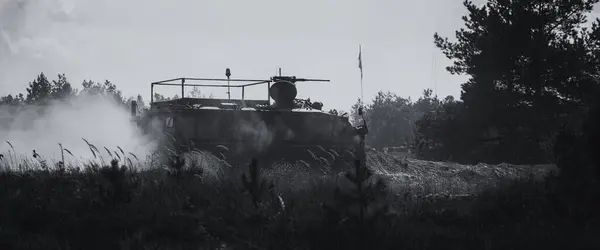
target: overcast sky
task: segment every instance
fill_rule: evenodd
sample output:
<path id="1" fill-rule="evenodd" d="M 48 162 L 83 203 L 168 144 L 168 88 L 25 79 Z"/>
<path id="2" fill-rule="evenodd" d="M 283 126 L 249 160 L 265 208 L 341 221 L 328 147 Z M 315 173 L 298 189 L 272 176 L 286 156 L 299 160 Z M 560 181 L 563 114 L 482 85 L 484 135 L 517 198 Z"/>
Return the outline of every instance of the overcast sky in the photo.
<path id="1" fill-rule="evenodd" d="M 108 79 L 114 83 L 127 95 L 142 94 L 148 101 L 151 81 L 180 77 L 224 77 L 225 68 L 231 68 L 233 78 L 267 78 L 277 73 L 277 67 L 281 67 L 284 75 L 331 79 L 331 83 L 301 83 L 298 96 L 323 101 L 326 109 L 335 108 L 348 110 L 360 95 L 360 74 L 357 65 L 358 45 L 363 44 L 364 94 L 367 101 L 371 100 L 378 90 L 388 90 L 403 96 L 417 98 L 425 88 L 434 88 L 439 96 L 453 95 L 458 98 L 464 77 L 451 75 L 443 69 L 450 63 L 433 44 L 433 33 L 437 31 L 446 36 L 453 36 L 455 30 L 462 26 L 461 17 L 465 11 L 460 0 L 385 0 L 367 1 L 345 0 L 305 0 L 301 1 L 261 0 L 248 1 L 217 0 L 0 0 L 0 95 L 23 92 L 27 84 L 41 71 L 54 79 L 58 73 L 65 73 L 78 89 L 83 79 L 101 81 Z M 254 99 L 266 96 L 266 87 L 254 87 L 250 93 Z M 157 88 L 160 93 L 171 95 L 179 92 L 176 88 Z M 209 89 L 217 97 L 226 97 L 225 90 Z M 233 97 L 239 97 L 239 92 L 232 92 Z"/>

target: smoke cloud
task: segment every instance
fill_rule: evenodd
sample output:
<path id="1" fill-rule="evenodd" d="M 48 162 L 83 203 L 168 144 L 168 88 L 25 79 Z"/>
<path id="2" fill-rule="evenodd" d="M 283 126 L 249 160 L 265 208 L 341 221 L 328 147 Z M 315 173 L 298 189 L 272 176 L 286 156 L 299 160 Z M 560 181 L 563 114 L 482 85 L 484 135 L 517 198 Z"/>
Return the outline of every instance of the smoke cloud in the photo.
<path id="1" fill-rule="evenodd" d="M 33 159 L 33 150 L 50 164 L 61 160 L 62 155 L 59 143 L 73 155 L 65 152 L 65 164 L 92 161 L 99 162 L 101 159 L 108 163 L 117 153 L 121 158 L 128 157 L 132 162 L 143 161 L 151 154 L 156 145 L 149 137 L 145 137 L 134 123 L 129 111 L 108 96 L 81 94 L 65 101 L 56 101 L 46 106 L 40 106 L 30 105 L 22 107 L 8 106 L 0 106 L 0 153 L 7 159 L 20 162 L 24 159 Z M 100 151 L 93 153 L 88 145 L 83 139 L 94 145 Z M 118 147 L 124 150 L 123 155 Z M 128 153 L 133 153 L 135 157 Z"/>
<path id="2" fill-rule="evenodd" d="M 241 118 L 238 123 L 234 132 L 237 137 L 247 143 L 244 145 L 238 145 L 240 149 L 246 150 L 251 149 L 258 153 L 267 150 L 271 144 L 273 140 L 275 135 L 273 131 L 269 130 L 267 124 L 256 114 L 251 114 L 248 119 Z"/>

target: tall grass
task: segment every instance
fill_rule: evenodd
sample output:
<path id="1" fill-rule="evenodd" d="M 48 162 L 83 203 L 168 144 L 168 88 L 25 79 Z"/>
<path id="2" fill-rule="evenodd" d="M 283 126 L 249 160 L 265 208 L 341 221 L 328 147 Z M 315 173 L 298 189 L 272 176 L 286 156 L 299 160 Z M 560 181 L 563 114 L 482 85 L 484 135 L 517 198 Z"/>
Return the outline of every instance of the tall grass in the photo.
<path id="1" fill-rule="evenodd" d="M 103 150 L 112 158 L 69 165 L 65 164 L 69 150 L 60 146 L 66 153 L 58 163 L 51 165 L 42 158 L 25 163 L 8 154 L 4 155 L 4 166 L 0 178 L 0 249 L 533 249 L 579 249 L 597 242 L 591 235 L 597 228 L 594 203 L 573 202 L 573 193 L 562 190 L 556 177 L 518 179 L 485 188 L 478 196 L 429 195 L 434 187 L 414 189 L 396 184 L 389 178 L 382 178 L 357 162 L 354 169 L 340 175 L 316 175 L 295 170 L 299 165 L 289 165 L 269 170 L 256 161 L 249 162 L 247 166 L 236 167 L 225 164 L 217 158 L 173 158 L 165 165 L 140 167 L 134 164 L 135 157 L 122 150 Z M 86 141 L 96 157 L 102 151 Z"/>

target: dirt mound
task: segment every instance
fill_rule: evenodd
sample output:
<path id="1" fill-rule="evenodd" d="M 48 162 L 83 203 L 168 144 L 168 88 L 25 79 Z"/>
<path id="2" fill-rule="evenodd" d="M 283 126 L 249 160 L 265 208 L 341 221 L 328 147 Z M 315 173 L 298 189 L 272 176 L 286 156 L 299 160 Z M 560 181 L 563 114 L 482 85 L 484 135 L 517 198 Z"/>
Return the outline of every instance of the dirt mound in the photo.
<path id="1" fill-rule="evenodd" d="M 482 163 L 475 165 L 469 165 L 447 162 L 435 162 L 395 156 L 381 152 L 371 151 L 367 153 L 367 166 L 378 176 L 388 180 L 390 188 L 397 190 L 404 190 L 419 191 L 425 194 L 439 194 L 468 195 L 476 193 L 487 187 L 497 186 L 507 181 L 530 176 L 542 177 L 555 169 L 553 165 L 539 165 L 527 166 L 507 164 L 490 165 Z M 298 163 L 280 163 L 263 171 L 266 178 L 276 180 L 299 189 L 322 177 L 329 176 L 338 179 L 342 175 L 308 164 Z"/>
<path id="2" fill-rule="evenodd" d="M 507 181 L 531 176 L 541 178 L 553 171 L 557 168 L 553 165 L 515 165 L 506 163 L 495 165 L 481 163 L 476 165 L 469 165 L 447 162 L 438 162 L 421 160 L 403 157 L 398 157 L 380 152 L 376 152 L 372 151 L 367 153 L 367 166 L 373 170 L 376 174 L 390 180 L 392 184 L 401 187 L 419 188 L 428 193 L 455 193 L 468 194 L 480 191 L 484 187 L 495 186 Z"/>

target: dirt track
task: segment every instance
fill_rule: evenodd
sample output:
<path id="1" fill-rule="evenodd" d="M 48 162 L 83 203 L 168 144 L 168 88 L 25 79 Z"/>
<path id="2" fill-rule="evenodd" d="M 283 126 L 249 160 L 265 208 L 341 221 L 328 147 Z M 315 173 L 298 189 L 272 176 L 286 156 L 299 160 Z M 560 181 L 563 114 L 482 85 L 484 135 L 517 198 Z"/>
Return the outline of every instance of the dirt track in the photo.
<path id="1" fill-rule="evenodd" d="M 511 180 L 530 176 L 541 177 L 557 168 L 552 165 L 541 165 L 527 166 L 506 164 L 492 165 L 485 164 L 471 165 L 464 165 L 455 163 L 426 161 L 408 158 L 398 157 L 379 152 L 368 152 L 367 157 L 367 165 L 378 176 L 387 180 L 391 189 L 399 191 L 409 189 L 427 194 L 468 195 L 480 192 L 483 188 L 496 186 Z M 299 187 L 307 185 L 319 175 L 317 171 L 301 164 L 279 164 L 275 167 L 264 171 L 265 175 L 274 179 L 282 180 L 288 185 Z M 344 178 L 339 178 L 338 183 L 346 186 Z"/>
<path id="2" fill-rule="evenodd" d="M 419 160 L 410 158 L 396 157 L 386 154 L 378 152 L 369 152 L 367 156 L 367 164 L 373 171 L 379 175 L 390 179 L 394 184 L 403 186 L 420 187 L 431 193 L 457 193 L 470 194 L 478 191 L 487 186 L 494 186 L 507 181 L 533 176 L 537 178 L 541 178 L 552 171 L 556 171 L 556 166 L 548 164 L 546 165 L 518 165 L 506 164 L 491 165 L 482 163 L 475 165 L 468 165 L 446 162 L 438 162 Z"/>

